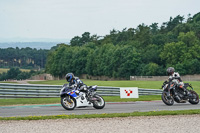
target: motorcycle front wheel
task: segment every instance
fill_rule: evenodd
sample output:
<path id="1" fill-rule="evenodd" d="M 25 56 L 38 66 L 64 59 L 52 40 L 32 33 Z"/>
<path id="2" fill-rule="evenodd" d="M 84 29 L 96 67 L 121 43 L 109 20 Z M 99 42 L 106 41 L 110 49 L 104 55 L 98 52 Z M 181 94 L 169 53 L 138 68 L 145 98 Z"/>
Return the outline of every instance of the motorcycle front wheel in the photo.
<path id="1" fill-rule="evenodd" d="M 75 99 L 70 97 L 71 96 L 65 96 L 61 97 L 61 104 L 63 107 L 64 108 L 67 110 L 73 110 L 76 106 L 76 100 Z M 68 98 L 68 99 L 67 100 L 67 98 Z"/>
<path id="2" fill-rule="evenodd" d="M 193 97 L 189 98 L 189 103 L 194 104 L 198 104 L 199 102 L 199 96 L 196 92 L 191 90 L 190 92 L 192 96 Z"/>
<path id="3" fill-rule="evenodd" d="M 174 100 L 172 96 L 168 97 L 167 96 L 167 92 L 165 91 L 163 91 L 162 96 L 162 100 L 166 105 L 171 106 L 174 104 Z"/>
<path id="4" fill-rule="evenodd" d="M 97 99 L 94 101 L 93 102 L 93 107 L 97 109 L 103 109 L 105 105 L 105 101 L 104 100 L 101 96 L 97 95 L 92 96 Z"/>

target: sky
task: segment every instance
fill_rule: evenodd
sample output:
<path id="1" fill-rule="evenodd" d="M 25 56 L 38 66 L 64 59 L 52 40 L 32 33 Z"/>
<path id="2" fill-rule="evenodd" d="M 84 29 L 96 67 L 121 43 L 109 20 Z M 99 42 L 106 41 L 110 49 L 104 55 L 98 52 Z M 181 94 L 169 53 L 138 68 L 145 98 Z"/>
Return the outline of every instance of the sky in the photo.
<path id="1" fill-rule="evenodd" d="M 55 41 L 60 40 L 69 40 L 76 36 L 81 36 L 85 32 L 90 32 L 91 35 L 105 36 L 113 29 L 121 31 L 125 28 L 137 28 L 138 25 L 143 23 L 146 25 L 150 25 L 155 22 L 160 25 L 164 22 L 169 21 L 170 17 L 175 17 L 178 15 L 184 16 L 186 19 L 189 14 L 193 15 L 200 12 L 200 0 L 0 0 L 0 42 L 31 41 L 46 41 L 51 40 Z"/>

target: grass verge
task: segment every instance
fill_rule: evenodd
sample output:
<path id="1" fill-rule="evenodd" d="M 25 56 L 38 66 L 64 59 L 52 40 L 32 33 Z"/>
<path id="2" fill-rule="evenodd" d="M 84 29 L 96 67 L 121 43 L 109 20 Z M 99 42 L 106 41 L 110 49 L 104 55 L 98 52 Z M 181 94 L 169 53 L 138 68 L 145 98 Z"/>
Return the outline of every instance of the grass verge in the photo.
<path id="1" fill-rule="evenodd" d="M 97 118 L 108 118 L 123 117 L 127 117 L 144 116 L 152 116 L 175 115 L 185 115 L 200 114 L 200 109 L 195 109 L 197 110 L 188 110 L 166 111 L 157 111 L 141 112 L 123 113 L 113 113 L 93 114 L 75 115 L 76 114 L 67 115 L 65 114 L 61 115 L 43 116 L 35 116 L 17 117 L 0 117 L 0 120 L 38 120 L 55 119 L 75 119 L 73 118 L 80 119 Z"/>
<path id="2" fill-rule="evenodd" d="M 0 99 L 0 106 L 12 105 L 16 105 L 33 104 L 45 104 L 60 103 L 60 98 L 15 98 L 13 99 Z M 140 96 L 139 98 L 131 98 L 127 99 L 127 98 L 122 99 L 118 96 L 103 96 L 104 100 L 107 102 L 126 102 L 143 101 L 148 101 L 157 100 L 161 100 L 161 96 L 159 95 L 148 95 L 144 96 Z"/>

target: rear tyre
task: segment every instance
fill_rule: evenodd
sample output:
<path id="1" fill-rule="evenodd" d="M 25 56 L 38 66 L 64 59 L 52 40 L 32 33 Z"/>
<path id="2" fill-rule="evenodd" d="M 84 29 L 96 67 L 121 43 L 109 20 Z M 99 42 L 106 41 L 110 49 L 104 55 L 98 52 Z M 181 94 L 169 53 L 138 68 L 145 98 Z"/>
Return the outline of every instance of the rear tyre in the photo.
<path id="1" fill-rule="evenodd" d="M 92 96 L 98 100 L 93 101 L 93 107 L 97 109 L 103 109 L 105 105 L 105 101 L 104 100 L 101 96 L 97 95 Z"/>
<path id="2" fill-rule="evenodd" d="M 65 96 L 61 97 L 61 104 L 63 107 L 64 108 L 67 110 L 73 110 L 76 106 L 76 100 L 75 99 L 70 97 L 70 96 Z M 68 101 L 67 98 L 67 97 L 68 97 Z"/>
<path id="3" fill-rule="evenodd" d="M 189 97 L 189 103 L 194 104 L 198 104 L 199 102 L 199 96 L 196 92 L 191 90 L 190 92 L 192 96 L 191 97 L 190 99 Z"/>
<path id="4" fill-rule="evenodd" d="M 174 104 L 174 100 L 172 96 L 168 97 L 167 96 L 167 92 L 165 91 L 163 91 L 161 98 L 162 96 L 162 100 L 166 105 L 171 106 Z"/>

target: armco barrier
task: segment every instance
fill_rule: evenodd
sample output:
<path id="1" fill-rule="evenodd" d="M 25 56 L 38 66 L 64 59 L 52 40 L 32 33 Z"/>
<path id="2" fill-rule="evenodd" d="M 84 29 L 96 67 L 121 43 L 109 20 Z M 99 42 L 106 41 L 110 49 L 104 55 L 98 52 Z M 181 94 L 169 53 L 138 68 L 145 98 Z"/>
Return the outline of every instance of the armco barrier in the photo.
<path id="1" fill-rule="evenodd" d="M 63 87 L 60 85 L 46 85 L 20 84 L 14 84 L 4 83 L 0 83 L 0 98 L 44 98 L 55 97 L 59 97 L 60 91 L 60 89 Z M 120 88 L 118 87 L 106 87 L 98 86 L 97 89 L 97 93 L 103 96 L 120 96 Z M 161 95 L 162 91 L 163 90 L 151 89 L 143 89 L 139 88 L 139 95 Z"/>

